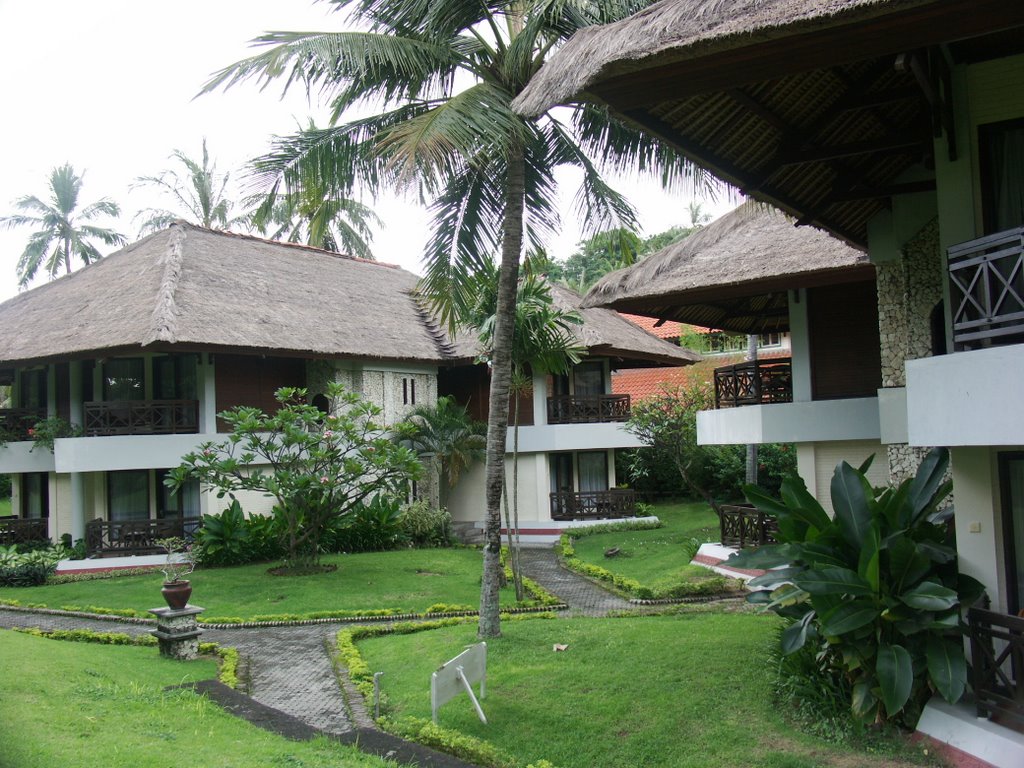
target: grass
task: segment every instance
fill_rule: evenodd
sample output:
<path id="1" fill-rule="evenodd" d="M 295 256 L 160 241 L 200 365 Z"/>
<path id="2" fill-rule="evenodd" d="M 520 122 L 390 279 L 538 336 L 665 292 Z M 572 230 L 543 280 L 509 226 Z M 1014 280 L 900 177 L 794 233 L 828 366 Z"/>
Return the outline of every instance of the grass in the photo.
<path id="1" fill-rule="evenodd" d="M 718 519 L 713 510 L 704 502 L 655 505 L 654 512 L 663 523 L 663 527 L 649 530 L 603 533 L 582 537 L 574 542 L 575 555 L 583 561 L 637 581 L 658 593 L 671 586 L 685 583 L 697 585 L 704 581 L 720 578 L 707 568 L 688 564 L 683 555 L 684 547 L 693 537 L 700 541 L 717 540 L 719 532 Z M 620 548 L 620 554 L 612 558 L 605 557 L 604 552 L 614 547 Z"/>
<path id="2" fill-rule="evenodd" d="M 4 517 L 12 515 L 12 501 L 10 497 L 0 498 L 0 517 Z"/>
<path id="3" fill-rule="evenodd" d="M 336 572 L 299 576 L 272 576 L 267 573 L 268 564 L 197 570 L 190 576 L 193 586 L 192 602 L 207 609 L 204 619 L 211 622 L 224 617 L 251 619 L 260 616 L 289 614 L 302 615 L 325 611 L 366 611 L 389 608 L 402 612 L 420 612 L 437 603 L 477 607 L 480 594 L 481 552 L 474 549 L 416 549 L 396 551 L 325 556 L 321 562 L 338 565 Z M 140 615 L 161 604 L 162 573 L 22 588 L 0 588 L 0 601 L 16 600 L 24 604 L 41 604 L 55 608 L 74 606 L 136 611 Z M 503 604 L 514 605 L 514 594 L 509 590 L 502 590 Z"/>
<path id="4" fill-rule="evenodd" d="M 230 715 L 206 699 L 187 691 L 164 692 L 163 687 L 216 676 L 214 661 L 179 662 L 160 658 L 154 648 L 116 647 L 56 641 L 0 630 L 0 680 L 4 681 L 0 703 L 0 768 L 95 768 L 130 768 L 185 765 L 248 768 L 252 766 L 303 766 L 313 768 L 343 765 L 352 768 L 384 768 L 388 763 L 325 740 L 296 743 L 261 730 Z"/>
<path id="5" fill-rule="evenodd" d="M 860 768 L 909 765 L 901 759 L 915 756 L 910 748 L 887 744 L 882 757 L 826 742 L 793 729 L 769 698 L 771 672 L 765 659 L 775 617 L 740 613 L 683 612 L 673 616 L 640 618 L 505 622 L 502 637 L 488 642 L 487 696 L 481 703 L 490 724 L 481 725 L 464 695 L 443 706 L 439 725 L 485 740 L 523 765 L 545 758 L 560 768 L 634 768 L 720 768 L 739 766 L 754 768 Z M 387 636 L 360 641 L 358 647 L 371 670 L 384 672 L 383 685 L 392 717 L 430 718 L 429 684 L 431 672 L 475 640 L 475 626 L 469 625 L 399 636 Z M 569 646 L 565 652 L 553 652 L 555 642 Z"/>

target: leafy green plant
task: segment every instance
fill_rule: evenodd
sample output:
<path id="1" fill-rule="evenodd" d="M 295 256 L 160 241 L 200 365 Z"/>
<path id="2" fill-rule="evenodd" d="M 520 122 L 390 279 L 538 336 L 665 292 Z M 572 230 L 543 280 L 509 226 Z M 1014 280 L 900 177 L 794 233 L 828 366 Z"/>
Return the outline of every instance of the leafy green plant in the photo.
<path id="1" fill-rule="evenodd" d="M 390 440 L 378 420 L 382 409 L 333 382 L 327 386 L 328 413 L 309 403 L 305 389 L 285 387 L 275 391 L 278 407 L 272 415 L 251 407 L 239 407 L 218 414 L 232 429 L 228 438 L 220 443 L 208 442 L 182 458 L 182 464 L 171 472 L 166 482 L 171 488 L 179 488 L 191 478 L 198 479 L 201 484 L 233 499 L 236 491 L 256 491 L 276 500 L 275 512 L 289 567 L 297 570 L 318 566 L 323 534 L 335 522 L 376 498 L 397 495 L 411 481 L 419 478 L 423 469 L 413 451 Z"/>
<path id="2" fill-rule="evenodd" d="M 837 467 L 830 487 L 835 516 L 831 519 L 799 478 L 789 478 L 782 484 L 780 501 L 751 485 L 745 489 L 748 499 L 761 510 L 777 517 L 781 543 L 739 553 L 728 560 L 730 566 L 746 568 L 780 568 L 750 582 L 751 587 L 783 585 L 757 591 L 747 599 L 765 605 L 792 622 L 780 636 L 784 653 L 796 653 L 808 643 L 827 643 L 837 656 L 850 683 L 851 711 L 858 719 L 879 722 L 898 719 L 910 725 L 933 689 L 950 702 L 959 701 L 966 687 L 967 671 L 961 636 L 964 629 L 961 611 L 982 596 L 983 585 L 958 571 L 956 550 L 948 544 L 948 525 L 936 511 L 952 487 L 945 479 L 949 458 L 946 449 L 935 449 L 923 460 L 915 477 L 889 489 L 873 490 L 865 475 L 871 460 L 857 470 L 844 462 Z"/>
<path id="3" fill-rule="evenodd" d="M 402 507 L 399 501 L 393 497 L 377 496 L 366 503 L 355 507 L 348 516 L 337 521 L 330 532 L 325 537 L 325 548 L 332 552 L 366 552 L 393 549 L 405 543 L 406 539 Z"/>
<path id="4" fill-rule="evenodd" d="M 241 564 L 249 561 L 249 544 L 251 535 L 241 506 L 237 500 L 232 500 L 231 504 L 218 515 L 210 514 L 203 515 L 203 526 L 197 531 L 196 538 L 199 548 L 197 555 L 199 562 L 205 565 L 221 566 Z"/>
<path id="5" fill-rule="evenodd" d="M 434 507 L 425 500 L 417 500 L 403 507 L 401 513 L 401 525 L 405 536 L 413 546 L 424 547 L 446 546 L 451 540 L 451 516 L 447 509 Z"/>
<path id="6" fill-rule="evenodd" d="M 84 432 L 81 426 L 70 422 L 62 417 L 52 416 L 37 422 L 28 430 L 28 434 L 34 443 L 33 448 L 44 448 L 52 453 L 54 449 L 54 443 L 56 439 L 82 436 Z"/>

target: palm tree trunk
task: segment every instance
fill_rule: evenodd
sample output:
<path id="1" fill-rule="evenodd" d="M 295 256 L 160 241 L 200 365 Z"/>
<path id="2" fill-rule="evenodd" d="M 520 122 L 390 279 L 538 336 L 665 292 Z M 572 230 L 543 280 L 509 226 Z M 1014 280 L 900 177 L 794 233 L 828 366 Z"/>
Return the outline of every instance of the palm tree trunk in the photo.
<path id="1" fill-rule="evenodd" d="M 66 274 L 71 274 L 71 261 L 70 256 L 71 244 L 69 238 L 65 236 L 64 241 L 63 258 Z"/>
<path id="2" fill-rule="evenodd" d="M 517 601 L 522 601 L 525 597 L 523 588 L 519 554 L 518 478 L 519 420 L 520 416 L 519 405 L 520 394 L 517 390 L 515 394 L 513 437 L 513 476 L 512 487 L 513 523 L 509 531 L 509 547 L 514 586 Z M 513 543 L 513 528 L 515 535 L 515 540 Z"/>
<path id="3" fill-rule="evenodd" d="M 501 506 L 512 360 L 511 355 L 519 265 L 523 243 L 525 180 L 524 150 L 515 140 L 509 150 L 502 249 L 496 312 L 490 389 L 485 471 L 486 477 L 486 502 L 485 543 L 478 636 L 484 638 L 500 636 L 499 593 L 497 570 L 500 565 Z"/>

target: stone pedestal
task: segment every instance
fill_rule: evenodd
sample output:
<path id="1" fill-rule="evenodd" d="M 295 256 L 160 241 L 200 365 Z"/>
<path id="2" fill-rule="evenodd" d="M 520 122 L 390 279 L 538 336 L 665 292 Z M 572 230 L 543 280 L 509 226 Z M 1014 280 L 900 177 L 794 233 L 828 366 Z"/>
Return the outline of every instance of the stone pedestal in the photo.
<path id="1" fill-rule="evenodd" d="M 148 611 L 157 618 L 157 628 L 149 632 L 159 640 L 160 655 L 181 660 L 192 660 L 198 657 L 199 637 L 203 631 L 198 627 L 197 618 L 205 609 L 197 606 L 189 605 L 184 609 L 157 608 Z"/>

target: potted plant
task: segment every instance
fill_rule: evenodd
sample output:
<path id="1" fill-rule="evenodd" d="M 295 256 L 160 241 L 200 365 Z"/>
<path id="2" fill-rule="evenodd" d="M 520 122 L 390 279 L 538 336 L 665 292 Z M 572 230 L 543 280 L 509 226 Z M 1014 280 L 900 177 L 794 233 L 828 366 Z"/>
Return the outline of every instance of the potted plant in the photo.
<path id="1" fill-rule="evenodd" d="M 186 607 L 192 592 L 191 580 L 184 578 L 193 572 L 196 564 L 192 546 L 179 536 L 159 540 L 157 544 L 167 552 L 166 562 L 161 568 L 165 578 L 161 592 L 169 607 L 173 610 L 181 610 Z"/>

